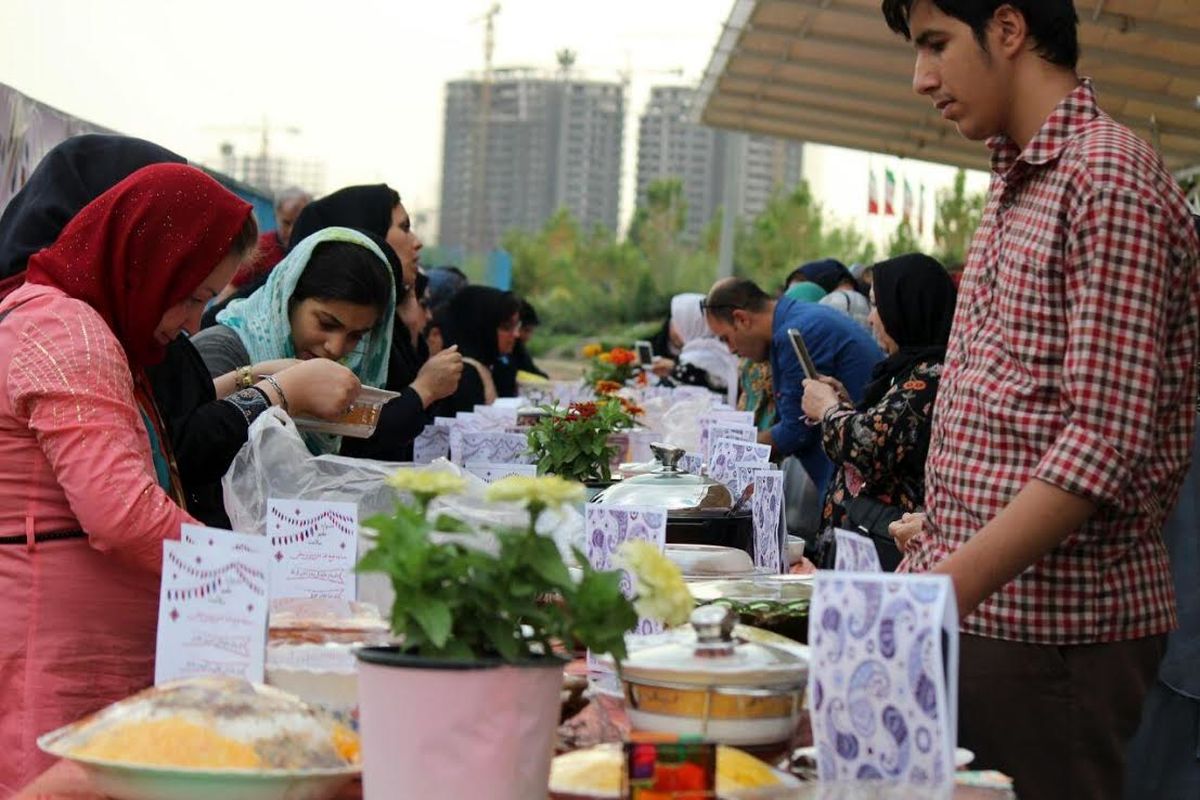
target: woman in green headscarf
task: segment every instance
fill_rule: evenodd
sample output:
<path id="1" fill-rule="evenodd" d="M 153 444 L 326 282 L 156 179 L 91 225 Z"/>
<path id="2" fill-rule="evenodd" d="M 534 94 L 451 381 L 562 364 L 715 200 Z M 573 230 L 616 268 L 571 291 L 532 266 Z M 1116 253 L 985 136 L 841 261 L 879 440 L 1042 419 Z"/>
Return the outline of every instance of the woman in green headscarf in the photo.
<path id="1" fill-rule="evenodd" d="M 367 234 L 347 228 L 333 227 L 320 230 L 298 243 L 270 274 L 267 283 L 247 298 L 234 301 L 216 317 L 218 324 L 200 332 L 193 340 L 213 378 L 251 364 L 278 359 L 331 359 L 350 369 L 364 385 L 378 387 L 385 385 L 395 309 L 395 283 L 383 244 Z M 340 437 L 311 433 L 304 435 L 311 451 L 318 453 L 337 452 Z"/>

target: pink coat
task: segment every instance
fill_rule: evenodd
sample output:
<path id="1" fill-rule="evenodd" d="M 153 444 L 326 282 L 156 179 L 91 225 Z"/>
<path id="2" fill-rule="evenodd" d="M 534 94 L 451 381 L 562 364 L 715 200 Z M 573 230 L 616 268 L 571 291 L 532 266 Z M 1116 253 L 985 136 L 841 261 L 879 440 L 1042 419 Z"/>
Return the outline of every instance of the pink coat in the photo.
<path id="1" fill-rule="evenodd" d="M 134 396 L 132 375 L 122 347 L 94 309 L 47 286 L 25 285 L 0 303 L 0 312 L 13 309 L 0 328 L 0 452 L 0 537 L 27 536 L 28 545 L 0 543 L 0 797 L 26 784 L 53 762 L 36 748 L 36 737 L 152 684 L 162 540 L 179 537 L 180 524 L 194 521 L 157 486 L 147 433 Z M 33 543 L 32 534 L 83 529 L 88 537 Z"/>

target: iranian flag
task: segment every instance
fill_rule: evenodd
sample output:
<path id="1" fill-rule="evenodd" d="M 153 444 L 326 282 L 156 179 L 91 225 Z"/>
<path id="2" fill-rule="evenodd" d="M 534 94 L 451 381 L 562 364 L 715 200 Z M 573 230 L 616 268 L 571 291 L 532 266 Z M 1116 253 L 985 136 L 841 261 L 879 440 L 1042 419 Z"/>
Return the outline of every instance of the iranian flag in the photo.
<path id="1" fill-rule="evenodd" d="M 878 189 L 876 172 L 873 167 L 869 167 L 868 204 L 868 214 L 873 215 L 879 214 Z"/>
<path id="2" fill-rule="evenodd" d="M 904 221 L 911 224 L 913 216 L 915 197 L 912 187 L 906 176 L 903 183 L 904 192 L 903 201 L 903 215 Z"/>
<path id="3" fill-rule="evenodd" d="M 890 216 L 895 215 L 895 204 L 896 180 L 893 171 L 888 167 L 885 172 L 884 207 L 884 214 Z"/>

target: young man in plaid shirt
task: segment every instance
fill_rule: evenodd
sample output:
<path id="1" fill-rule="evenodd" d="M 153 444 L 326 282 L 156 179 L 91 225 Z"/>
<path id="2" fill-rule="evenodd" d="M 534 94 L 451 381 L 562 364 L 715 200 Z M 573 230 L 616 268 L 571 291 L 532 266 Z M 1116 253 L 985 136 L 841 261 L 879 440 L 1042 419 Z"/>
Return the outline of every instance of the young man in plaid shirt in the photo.
<path id="1" fill-rule="evenodd" d="M 882 0 L 888 25 L 916 44 L 914 87 L 970 140 L 986 140 L 992 156 L 992 183 L 981 226 L 972 242 L 936 408 L 927 475 L 927 519 L 905 546 L 907 569 L 951 575 L 962 616 L 960 742 L 976 752 L 979 764 L 1012 774 L 1020 798 L 1119 798 L 1125 742 L 1132 734 L 1176 614 L 1162 530 L 1188 466 L 1193 433 L 1200 284 L 1196 238 L 1182 193 L 1151 147 L 1099 110 L 1093 85 L 1076 74 L 1078 18 L 1071 0 Z"/>

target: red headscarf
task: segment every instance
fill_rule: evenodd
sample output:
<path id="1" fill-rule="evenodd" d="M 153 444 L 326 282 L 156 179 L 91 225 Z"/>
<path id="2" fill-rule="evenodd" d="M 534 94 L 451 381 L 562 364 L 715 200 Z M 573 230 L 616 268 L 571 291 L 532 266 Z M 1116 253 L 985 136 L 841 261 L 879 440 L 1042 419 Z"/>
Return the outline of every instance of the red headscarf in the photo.
<path id="1" fill-rule="evenodd" d="M 104 318 L 136 368 L 160 362 L 166 352 L 153 336 L 165 311 L 188 297 L 225 257 L 253 208 L 200 170 L 182 164 L 157 164 L 138 170 L 86 206 L 66 226 L 55 244 L 29 258 L 26 279 L 30 283 L 53 286 L 94 308 Z"/>

